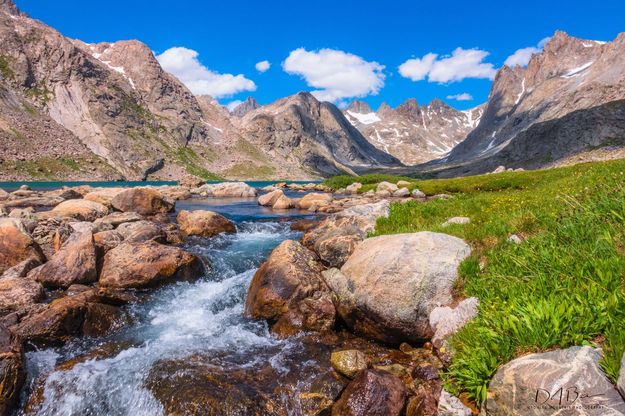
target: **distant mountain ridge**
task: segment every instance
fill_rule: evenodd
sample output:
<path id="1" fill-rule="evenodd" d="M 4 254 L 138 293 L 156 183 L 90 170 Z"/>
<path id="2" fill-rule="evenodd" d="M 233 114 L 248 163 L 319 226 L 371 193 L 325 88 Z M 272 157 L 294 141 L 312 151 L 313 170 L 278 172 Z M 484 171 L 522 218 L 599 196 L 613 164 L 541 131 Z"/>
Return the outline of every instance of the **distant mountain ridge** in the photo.
<path id="1" fill-rule="evenodd" d="M 353 101 L 349 107 L 344 111 L 345 116 L 354 126 L 358 128 L 367 139 L 378 148 L 398 158 L 406 165 L 413 165 L 439 158 L 447 154 L 455 146 L 463 140 L 477 126 L 484 111 L 485 104 L 465 111 L 458 110 L 437 99 L 424 106 L 420 106 L 415 99 L 409 99 L 394 110 L 384 102 L 374 114 L 367 104 L 361 101 Z"/>
<path id="2" fill-rule="evenodd" d="M 575 38 L 559 30 L 551 39 L 540 53 L 534 54 L 526 68 L 505 66 L 498 71 L 492 86 L 486 110 L 479 124 L 464 141 L 454 148 L 447 157 L 419 168 L 449 176 L 489 172 L 501 165 L 511 168 L 533 168 L 547 167 L 575 157 L 584 161 L 584 155 L 606 148 L 620 148 L 625 146 L 625 33 L 621 33 L 613 42 L 604 42 Z"/>

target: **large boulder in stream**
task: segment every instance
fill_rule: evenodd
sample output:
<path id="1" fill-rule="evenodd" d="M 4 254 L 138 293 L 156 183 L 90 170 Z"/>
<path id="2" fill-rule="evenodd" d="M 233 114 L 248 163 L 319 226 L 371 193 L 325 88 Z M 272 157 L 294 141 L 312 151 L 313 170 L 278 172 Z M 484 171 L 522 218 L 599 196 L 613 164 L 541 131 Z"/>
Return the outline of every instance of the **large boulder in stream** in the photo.
<path id="1" fill-rule="evenodd" d="M 25 316 L 19 318 L 18 322 L 10 328 L 24 340 L 37 345 L 60 345 L 74 337 L 82 335 L 100 336 L 125 322 L 125 316 L 118 307 L 124 304 L 131 298 L 127 295 L 106 289 L 85 288 L 74 293 L 68 291 L 68 295 L 54 300 L 48 304 L 41 304 L 31 308 Z"/>
<path id="2" fill-rule="evenodd" d="M 162 213 L 167 213 L 173 211 L 174 207 L 174 203 L 166 199 L 156 190 L 148 188 L 130 188 L 118 193 L 111 201 L 111 205 L 116 209 L 123 212 L 134 212 L 143 215 L 154 215 Z"/>
<path id="3" fill-rule="evenodd" d="M 374 231 L 377 219 L 381 217 L 388 217 L 390 210 L 389 202 L 385 200 L 377 203 L 358 205 L 332 215 L 324 219 L 320 225 L 306 233 L 302 239 L 304 245 L 317 253 L 322 261 L 332 267 L 341 267 L 355 248 L 370 232 Z"/>
<path id="4" fill-rule="evenodd" d="M 107 252 L 104 258 L 99 284 L 104 287 L 125 288 L 137 288 L 153 286 L 163 283 L 178 280 L 188 280 L 200 277 L 203 271 L 202 263 L 198 257 L 177 247 L 166 246 L 153 241 L 148 241 L 143 243 L 124 243 Z"/>
<path id="5" fill-rule="evenodd" d="M 335 316 L 335 310 L 330 292 L 321 275 L 323 268 L 315 254 L 296 241 L 286 240 L 273 250 L 266 262 L 262 264 L 255 274 L 248 290 L 246 301 L 246 314 L 258 319 L 267 319 L 272 323 L 274 332 L 284 336 L 293 334 L 302 330 L 307 331 L 325 331 L 331 329 L 334 324 Z"/>
<path id="6" fill-rule="evenodd" d="M 34 258 L 41 262 L 46 260 L 43 252 L 40 247 L 33 239 L 25 227 L 21 220 L 12 218 L 0 218 L 0 275 L 6 270 L 30 258 Z"/>
<path id="7" fill-rule="evenodd" d="M 400 378 L 388 372 L 373 369 L 362 371 L 347 387 L 341 395 L 340 399 L 336 402 L 332 408 L 332 416 L 400 416 L 405 404 L 406 394 L 406 389 Z"/>
<path id="8" fill-rule="evenodd" d="M 600 352 L 588 346 L 578 347 L 526 355 L 513 360 L 499 368 L 489 385 L 486 411 L 489 416 L 544 416 L 556 414 L 600 416 L 615 416 L 625 414 L 625 402 L 602 370 L 599 363 L 601 356 Z"/>
<path id="9" fill-rule="evenodd" d="M 221 233 L 235 233 L 236 229 L 235 224 L 223 216 L 212 211 L 200 210 L 189 211 L 183 210 L 177 215 L 177 221 L 180 227 L 180 231 L 186 236 L 196 236 L 211 237 Z"/>
<path id="10" fill-rule="evenodd" d="M 71 235 L 58 252 L 54 254 L 48 262 L 36 268 L 29 273 L 29 277 L 41 283 L 47 287 L 57 287 L 66 288 L 75 283 L 91 283 L 97 281 L 96 258 L 96 249 L 92 233 L 89 230 L 81 233 L 77 232 Z"/>
<path id="11" fill-rule="evenodd" d="M 23 359 L 24 360 L 21 342 L 11 331 L 0 323 L 0 415 L 9 415 L 19 400 L 20 390 L 25 379 Z"/>
<path id="12" fill-rule="evenodd" d="M 341 269 L 331 269 L 323 272 L 325 280 L 336 296 L 337 311 L 350 328 L 358 333 L 384 342 L 421 341 L 431 338 L 434 333 L 430 325 L 429 316 L 434 308 L 451 304 L 454 284 L 458 276 L 458 266 L 471 252 L 470 247 L 459 238 L 440 233 L 420 232 L 418 233 L 387 235 L 366 239 L 360 243 Z"/>
<path id="13" fill-rule="evenodd" d="M 192 191 L 192 192 L 202 196 L 221 197 L 256 197 L 257 193 L 256 189 L 248 185 L 244 182 L 223 182 L 225 183 L 210 184 L 206 184 Z"/>

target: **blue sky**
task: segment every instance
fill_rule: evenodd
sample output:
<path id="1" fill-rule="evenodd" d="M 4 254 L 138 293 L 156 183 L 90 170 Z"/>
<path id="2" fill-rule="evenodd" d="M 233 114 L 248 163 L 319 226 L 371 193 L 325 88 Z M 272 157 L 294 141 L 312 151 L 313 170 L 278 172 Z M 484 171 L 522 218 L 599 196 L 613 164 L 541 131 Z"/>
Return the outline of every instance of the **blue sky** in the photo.
<path id="1" fill-rule="evenodd" d="M 578 37 L 596 40 L 613 40 L 625 27 L 625 1 L 534 1 L 514 2 L 492 1 L 338 1 L 318 0 L 306 2 L 284 1 L 206 1 L 184 0 L 162 2 L 143 0 L 112 0 L 93 2 L 74 0 L 43 1 L 39 0 L 14 0 L 20 9 L 54 27 L 67 36 L 89 42 L 139 39 L 158 54 L 167 68 L 175 72 L 197 92 L 212 92 L 224 104 L 250 96 L 265 104 L 302 90 L 317 91 L 319 96 L 339 104 L 350 101 L 353 95 L 359 95 L 375 109 L 384 101 L 394 107 L 412 96 L 422 105 L 438 97 L 458 108 L 470 108 L 487 100 L 493 72 L 520 48 L 539 48 L 539 42 L 559 29 Z M 266 60 L 272 65 L 264 72 L 257 71 L 255 64 Z M 448 97 L 467 93 L 472 100 L 457 101 Z M 413 58 L 404 68 L 401 75 L 398 67 Z M 445 59 L 456 50 L 455 59 Z"/>

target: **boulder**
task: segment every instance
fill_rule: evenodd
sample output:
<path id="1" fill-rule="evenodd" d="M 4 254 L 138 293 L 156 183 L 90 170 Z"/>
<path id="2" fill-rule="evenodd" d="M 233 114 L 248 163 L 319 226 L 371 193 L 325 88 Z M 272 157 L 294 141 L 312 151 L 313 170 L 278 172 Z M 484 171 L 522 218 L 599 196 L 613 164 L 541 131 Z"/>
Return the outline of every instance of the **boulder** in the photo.
<path id="1" fill-rule="evenodd" d="M 345 189 L 345 193 L 352 194 L 357 194 L 359 190 L 363 186 L 362 183 L 358 182 L 355 182 L 350 185 L 348 185 Z"/>
<path id="2" fill-rule="evenodd" d="M 0 201 L 3 201 L 9 198 L 10 194 L 4 190 L 0 188 Z"/>
<path id="3" fill-rule="evenodd" d="M 472 410 L 466 406 L 456 397 L 452 395 L 443 389 L 441 392 L 438 403 L 438 416 L 472 416 Z"/>
<path id="4" fill-rule="evenodd" d="M 10 415 L 19 401 L 19 397 L 22 386 L 25 380 L 24 361 L 24 357 L 22 345 L 20 341 L 11 331 L 0 323 L 0 415 Z"/>
<path id="5" fill-rule="evenodd" d="M 495 416 L 504 415 L 523 416 L 560 414 L 591 415 L 625 415 L 625 402 L 599 366 L 600 352 L 588 346 L 581 347 L 577 346 L 566 349 L 526 355 L 513 360 L 499 368 L 489 385 L 486 407 L 487 414 Z"/>
<path id="6" fill-rule="evenodd" d="M 9 277 L 3 277 L 0 281 L 0 312 L 9 312 L 18 310 L 29 307 L 36 303 L 41 302 L 45 297 L 44 287 L 39 283 L 29 278 Z"/>
<path id="7" fill-rule="evenodd" d="M 333 199 L 332 195 L 325 193 L 310 193 L 301 198 L 298 205 L 300 209 L 307 210 L 313 206 L 320 207 L 327 205 L 331 203 Z"/>
<path id="8" fill-rule="evenodd" d="M 357 205 L 325 218 L 320 225 L 305 234 L 301 242 L 311 250 L 315 251 L 322 261 L 332 267 L 341 267 L 358 244 L 366 237 L 368 233 L 374 231 L 377 218 L 382 217 L 389 217 L 390 207 L 388 200 L 372 204 Z"/>
<path id="9" fill-rule="evenodd" d="M 94 223 L 94 232 L 106 231 L 117 227 L 122 224 L 131 222 L 135 222 L 143 220 L 143 216 L 135 212 L 115 212 L 98 219 Z"/>
<path id="10" fill-rule="evenodd" d="M 499 166 L 491 173 L 498 174 L 496 173 L 501 173 L 506 171 L 506 167 L 504 166 Z"/>
<path id="11" fill-rule="evenodd" d="M 425 193 L 418 189 L 414 189 L 411 194 L 412 197 L 416 199 L 425 199 L 426 197 Z"/>
<path id="12" fill-rule="evenodd" d="M 105 254 L 112 249 L 116 247 L 124 241 L 124 237 L 116 230 L 107 230 L 109 231 L 104 231 L 94 234 L 94 242 L 98 253 L 98 257 L 101 258 Z"/>
<path id="13" fill-rule="evenodd" d="M 112 207 L 120 211 L 127 212 L 134 212 L 143 215 L 155 215 L 161 213 L 167 213 L 173 211 L 175 205 L 166 199 L 156 190 L 148 188 L 130 188 L 119 193 L 112 199 L 111 203 Z"/>
<path id="14" fill-rule="evenodd" d="M 56 217 L 50 217 L 52 218 L 42 219 L 37 222 L 31 234 L 33 238 L 39 245 L 43 246 L 49 244 L 59 243 L 59 248 L 62 243 L 66 241 L 73 232 L 73 228 L 70 223 L 71 219 Z"/>
<path id="15" fill-rule="evenodd" d="M 403 180 L 399 180 L 396 184 L 399 188 L 403 188 L 408 187 L 411 185 L 411 182 L 410 182 Z"/>
<path id="16" fill-rule="evenodd" d="M 247 293 L 245 308 L 247 315 L 257 319 L 261 318 L 269 320 L 273 324 L 273 331 L 283 336 L 291 335 L 300 331 L 325 331 L 333 328 L 335 317 L 335 311 L 330 292 L 321 275 L 322 266 L 319 262 L 316 255 L 296 241 L 286 240 L 279 245 L 255 273 Z"/>
<path id="17" fill-rule="evenodd" d="M 524 241 L 518 235 L 514 234 L 513 234 L 508 237 L 507 241 L 514 244 L 520 244 Z"/>
<path id="18" fill-rule="evenodd" d="M 454 224 L 458 225 L 462 225 L 469 224 L 470 222 L 470 218 L 466 217 L 454 217 L 447 219 L 442 225 L 442 227 L 447 227 Z"/>
<path id="19" fill-rule="evenodd" d="M 404 408 L 406 396 L 406 388 L 400 379 L 396 376 L 384 371 L 372 369 L 363 371 L 348 385 L 332 408 L 332 416 L 399 416 Z"/>
<path id="20" fill-rule="evenodd" d="M 161 226 L 153 222 L 144 220 L 134 222 L 124 223 L 118 226 L 116 230 L 124 239 L 125 242 L 132 242 L 137 243 L 152 240 L 163 242 L 166 240 L 166 236 Z"/>
<path id="21" fill-rule="evenodd" d="M 294 207 L 294 203 L 293 200 L 284 195 L 282 195 L 275 201 L 272 207 L 274 209 L 289 209 Z"/>
<path id="22" fill-rule="evenodd" d="M 262 206 L 270 206 L 270 207 L 274 205 L 278 199 L 284 195 L 283 191 L 279 189 L 276 189 L 263 195 L 258 198 L 258 204 Z"/>
<path id="23" fill-rule="evenodd" d="M 109 210 L 107 207 L 99 203 L 93 201 L 82 199 L 77 199 L 73 200 L 68 200 L 61 203 L 54 208 L 51 211 L 44 213 L 44 218 L 48 218 L 52 216 L 56 216 L 75 219 L 81 221 L 87 221 L 91 222 L 108 214 Z"/>
<path id="24" fill-rule="evenodd" d="M 112 296 L 102 289 L 87 289 L 78 291 L 74 294 L 60 298 L 38 308 L 32 308 L 12 329 L 26 341 L 39 345 L 59 345 L 65 343 L 73 337 L 81 335 L 103 335 L 108 331 L 119 324 L 119 319 L 122 315 L 120 310 L 114 306 L 125 303 L 121 296 Z M 109 308 L 100 305 L 113 306 Z"/>
<path id="25" fill-rule="evenodd" d="M 396 197 L 407 197 L 411 195 L 409 190 L 407 188 L 403 187 L 394 192 L 393 191 L 393 196 Z"/>
<path id="26" fill-rule="evenodd" d="M 180 227 L 180 231 L 187 236 L 196 236 L 211 237 L 221 233 L 236 233 L 236 226 L 228 219 L 221 215 L 211 211 L 199 210 L 190 211 L 182 210 L 177 217 L 177 221 Z"/>
<path id="27" fill-rule="evenodd" d="M 257 190 L 243 182 L 224 182 L 226 183 L 210 184 L 206 184 L 198 188 L 192 192 L 205 196 L 218 197 L 257 197 Z"/>
<path id="28" fill-rule="evenodd" d="M 30 258 L 34 258 L 40 262 L 44 262 L 46 259 L 39 245 L 33 239 L 24 226 L 23 222 L 17 219 L 11 218 L 0 218 L 0 273 L 4 273 L 5 270 L 14 266 Z"/>
<path id="29" fill-rule="evenodd" d="M 297 231 L 306 232 L 314 228 L 320 224 L 320 221 L 317 219 L 301 219 L 296 221 L 295 221 L 291 224 L 290 229 L 294 231 Z"/>
<path id="30" fill-rule="evenodd" d="M 111 203 L 114 197 L 125 190 L 126 188 L 116 187 L 114 188 L 102 188 L 96 189 L 84 195 L 84 199 L 99 203 L 111 208 Z"/>
<path id="31" fill-rule="evenodd" d="M 11 277 L 14 278 L 21 278 L 25 277 L 31 270 L 41 265 L 41 263 L 39 259 L 31 257 L 6 270 L 0 277 L 0 279 Z"/>
<path id="32" fill-rule="evenodd" d="M 396 191 L 398 190 L 398 186 L 395 184 L 390 183 L 385 181 L 383 181 L 378 184 L 376 188 L 376 192 L 381 192 L 385 191 L 390 193 L 391 194 Z"/>
<path id="33" fill-rule="evenodd" d="M 387 190 L 379 190 L 375 192 L 375 195 L 380 198 L 387 198 L 392 196 L 392 192 L 391 192 Z"/>
<path id="34" fill-rule="evenodd" d="M 351 379 L 352 379 L 361 371 L 367 369 L 368 365 L 368 361 L 366 355 L 362 352 L 358 350 L 345 350 L 341 351 L 332 352 L 330 360 L 333 368 L 339 373 Z"/>
<path id="35" fill-rule="evenodd" d="M 395 343 L 408 340 L 418 342 L 430 339 L 434 332 L 429 323 L 429 315 L 435 307 L 449 305 L 452 301 L 452 294 L 459 264 L 470 254 L 470 247 L 459 238 L 440 233 L 420 232 L 418 233 L 388 235 L 366 239 L 358 245 L 341 269 L 331 269 L 323 273 L 327 283 L 336 295 L 337 311 L 350 328 L 358 333 L 384 342 Z"/>
<path id="36" fill-rule="evenodd" d="M 477 316 L 479 303 L 478 298 L 472 297 L 463 300 L 454 308 L 446 306 L 434 308 L 430 314 L 429 319 L 430 325 L 434 332 L 435 332 L 431 340 L 432 344 L 437 348 L 441 347 L 447 338 L 455 333 L 471 320 Z"/>
<path id="37" fill-rule="evenodd" d="M 97 276 L 96 263 L 97 259 L 95 246 L 92 233 L 88 231 L 89 232 L 77 233 L 72 234 L 59 251 L 46 263 L 36 268 L 29 273 L 29 277 L 41 283 L 47 287 L 57 287 L 66 288 L 75 283 L 81 284 L 90 283 L 97 281 Z"/>
<path id="38" fill-rule="evenodd" d="M 203 272 L 202 264 L 198 257 L 179 248 L 166 246 L 153 241 L 141 243 L 124 243 L 111 250 L 105 255 L 99 283 L 102 287 L 125 288 L 136 288 L 154 286 L 165 282 L 183 279 L 187 280 L 199 277 Z"/>

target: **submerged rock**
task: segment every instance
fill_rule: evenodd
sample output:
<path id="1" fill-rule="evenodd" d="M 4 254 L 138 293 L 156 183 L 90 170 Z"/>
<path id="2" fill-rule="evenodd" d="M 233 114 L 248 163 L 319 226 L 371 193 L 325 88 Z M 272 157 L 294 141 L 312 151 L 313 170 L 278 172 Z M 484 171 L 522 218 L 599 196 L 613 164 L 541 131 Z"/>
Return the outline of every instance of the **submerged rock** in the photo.
<path id="1" fill-rule="evenodd" d="M 325 280 L 336 295 L 337 312 L 349 326 L 358 333 L 385 342 L 397 343 L 405 340 L 420 341 L 429 339 L 434 333 L 429 322 L 429 315 L 435 307 L 450 304 L 455 280 L 458 275 L 458 266 L 470 253 L 470 247 L 459 238 L 444 234 L 428 232 L 388 235 L 366 239 L 360 243 L 341 269 L 332 269 L 323 273 Z"/>
<path id="2" fill-rule="evenodd" d="M 290 240 L 286 240 L 279 245 L 255 273 L 247 293 L 245 309 L 247 314 L 255 318 L 267 319 L 274 324 L 273 331 L 281 335 L 289 335 L 302 331 L 325 331 L 331 329 L 334 324 L 335 311 L 330 292 L 321 275 L 323 268 L 315 254 L 297 242 Z"/>
<path id="3" fill-rule="evenodd" d="M 332 406 L 332 416 L 399 416 L 404 408 L 406 396 L 406 390 L 404 385 L 400 379 L 394 375 L 384 371 L 372 369 L 363 371 L 352 381 L 342 393 L 340 399 Z"/>
<path id="4" fill-rule="evenodd" d="M 7 269 L 16 265 L 30 258 L 34 258 L 41 262 L 46 260 L 44 255 L 40 247 L 33 239 L 20 220 L 12 218 L 0 218 L 0 273 L 2 273 Z"/>
<path id="5" fill-rule="evenodd" d="M 486 405 L 487 414 L 495 416 L 504 415 L 524 416 L 541 415 L 550 415 L 560 411 L 564 414 L 607 416 L 625 414 L 625 402 L 599 366 L 600 352 L 590 347 L 584 346 L 522 356 L 500 367 L 490 383 Z"/>
<path id="6" fill-rule="evenodd" d="M 134 212 L 143 215 L 152 215 L 171 212 L 174 208 L 174 204 L 166 199 L 156 190 L 148 188 L 130 188 L 119 193 L 112 199 L 111 204 L 117 210 L 124 212 Z"/>
<path id="7" fill-rule="evenodd" d="M 336 351 L 331 354 L 331 363 L 334 369 L 341 374 L 349 378 L 354 378 L 358 372 L 367 369 L 368 365 L 368 360 L 365 354 L 358 350 L 345 350 L 341 351 Z"/>
<path id="8" fill-rule="evenodd" d="M 177 221 L 180 227 L 180 231 L 187 236 L 196 236 L 211 237 L 221 233 L 236 233 L 236 226 L 228 219 L 221 215 L 211 211 L 198 210 L 190 211 L 182 210 L 177 217 Z"/>
<path id="9" fill-rule="evenodd" d="M 188 280 L 200 277 L 203 269 L 201 261 L 198 257 L 179 248 L 166 246 L 153 241 L 141 243 L 124 243 L 106 253 L 100 276 L 99 284 L 105 287 L 128 288 L 137 288 L 157 285 L 166 282 L 178 280 Z"/>

